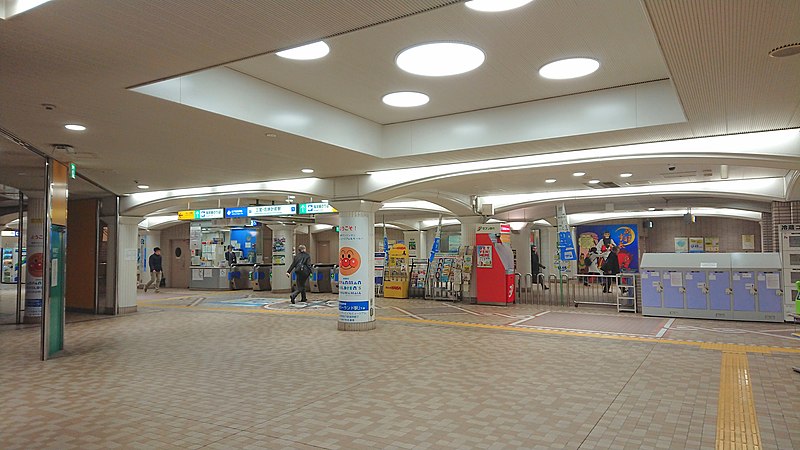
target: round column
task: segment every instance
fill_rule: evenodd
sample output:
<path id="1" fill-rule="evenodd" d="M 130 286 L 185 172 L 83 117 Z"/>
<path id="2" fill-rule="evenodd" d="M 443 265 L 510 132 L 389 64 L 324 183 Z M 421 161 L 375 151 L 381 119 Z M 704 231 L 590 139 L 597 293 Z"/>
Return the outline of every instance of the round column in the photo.
<path id="1" fill-rule="evenodd" d="M 360 200 L 336 202 L 333 206 L 339 211 L 340 224 L 339 241 L 339 255 L 338 259 L 340 275 L 339 288 L 339 318 L 337 328 L 343 331 L 363 331 L 376 329 L 374 256 L 375 246 L 374 213 L 381 207 L 381 203 Z"/>

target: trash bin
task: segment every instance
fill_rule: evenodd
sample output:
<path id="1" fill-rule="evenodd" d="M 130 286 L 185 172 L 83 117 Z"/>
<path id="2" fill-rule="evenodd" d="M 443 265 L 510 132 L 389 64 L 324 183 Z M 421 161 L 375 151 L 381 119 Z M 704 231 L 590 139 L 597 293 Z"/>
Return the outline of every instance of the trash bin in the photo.
<path id="1" fill-rule="evenodd" d="M 252 289 L 255 291 L 264 291 L 271 290 L 271 282 L 272 264 L 257 264 L 253 266 L 252 278 Z"/>
<path id="2" fill-rule="evenodd" d="M 334 264 L 316 264 L 312 266 L 312 272 L 310 277 L 311 287 L 311 292 L 316 293 L 325 293 L 332 292 L 331 285 L 331 274 Z"/>
<path id="3" fill-rule="evenodd" d="M 253 269 L 253 265 L 243 265 L 237 264 L 232 266 L 228 274 L 229 288 L 232 290 L 251 289 L 251 273 Z"/>

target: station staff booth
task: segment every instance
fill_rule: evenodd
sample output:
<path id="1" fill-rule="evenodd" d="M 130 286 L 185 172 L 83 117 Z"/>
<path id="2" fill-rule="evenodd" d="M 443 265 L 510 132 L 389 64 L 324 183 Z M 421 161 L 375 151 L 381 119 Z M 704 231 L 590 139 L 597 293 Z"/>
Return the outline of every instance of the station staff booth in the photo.
<path id="1" fill-rule="evenodd" d="M 784 321 L 784 287 L 781 281 L 781 259 L 778 253 L 740 253 L 718 254 L 703 253 L 693 254 L 651 253 L 643 255 L 640 265 L 643 315 L 655 316 L 775 322 Z"/>

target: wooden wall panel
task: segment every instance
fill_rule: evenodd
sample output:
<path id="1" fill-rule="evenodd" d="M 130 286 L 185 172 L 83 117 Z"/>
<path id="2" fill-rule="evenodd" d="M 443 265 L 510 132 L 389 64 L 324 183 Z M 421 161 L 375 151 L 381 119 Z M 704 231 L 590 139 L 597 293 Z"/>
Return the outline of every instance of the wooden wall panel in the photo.
<path id="1" fill-rule="evenodd" d="M 96 292 L 96 286 L 97 270 L 95 258 L 96 253 L 98 224 L 97 217 L 97 200 L 93 199 L 85 200 L 69 200 L 68 205 L 66 267 L 66 306 L 68 310 L 78 311 L 93 312 Z"/>

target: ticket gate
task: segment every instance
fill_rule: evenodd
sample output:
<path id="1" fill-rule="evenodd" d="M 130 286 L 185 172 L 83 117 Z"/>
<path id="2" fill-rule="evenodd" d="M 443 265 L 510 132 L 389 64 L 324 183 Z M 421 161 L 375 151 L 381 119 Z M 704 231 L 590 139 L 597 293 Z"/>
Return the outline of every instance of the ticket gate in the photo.
<path id="1" fill-rule="evenodd" d="M 327 293 L 332 291 L 331 282 L 331 273 L 334 266 L 333 264 L 317 264 L 312 266 L 312 272 L 309 278 L 312 293 Z"/>
<path id="2" fill-rule="evenodd" d="M 339 265 L 334 265 L 331 270 L 330 276 L 331 288 L 331 292 L 337 294 L 339 293 Z"/>
<path id="3" fill-rule="evenodd" d="M 253 267 L 252 278 L 252 289 L 255 291 L 264 291 L 271 290 L 272 264 L 257 264 Z"/>
<path id="4" fill-rule="evenodd" d="M 235 264 L 231 268 L 228 274 L 229 288 L 232 290 L 251 289 L 251 274 L 253 269 L 253 265 Z"/>

